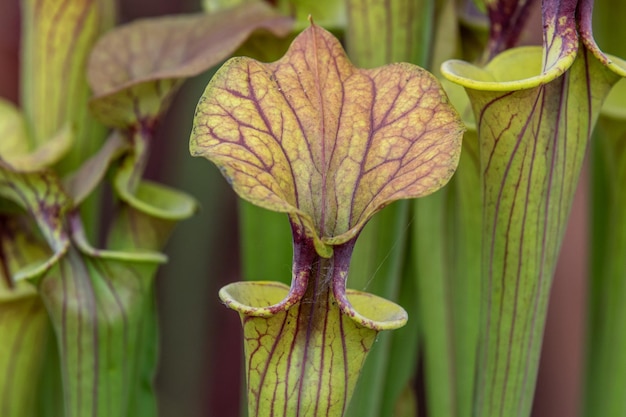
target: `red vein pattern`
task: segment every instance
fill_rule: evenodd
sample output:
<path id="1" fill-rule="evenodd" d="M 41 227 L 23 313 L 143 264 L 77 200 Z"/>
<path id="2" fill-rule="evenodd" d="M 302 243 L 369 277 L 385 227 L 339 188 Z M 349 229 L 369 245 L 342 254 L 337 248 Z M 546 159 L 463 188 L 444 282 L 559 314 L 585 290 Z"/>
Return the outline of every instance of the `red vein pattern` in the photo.
<path id="1" fill-rule="evenodd" d="M 485 314 L 485 338 L 480 349 L 477 414 L 487 416 L 529 416 L 532 403 L 539 356 L 552 278 L 589 137 L 603 99 L 611 84 L 597 74 L 607 70 L 584 48 L 565 74 L 550 82 L 525 90 L 510 92 L 496 92 L 468 90 L 478 121 L 478 129 L 481 140 L 481 163 L 483 167 L 483 205 L 484 215 L 483 248 L 484 294 L 488 295 Z"/>
<path id="2" fill-rule="evenodd" d="M 349 260 L 327 259 L 317 256 L 309 270 L 308 285 L 302 299 L 292 307 L 275 311 L 269 318 L 242 314 L 248 388 L 249 415 L 257 417 L 334 416 L 343 415 L 353 390 L 362 365 L 378 332 L 371 328 L 363 327 L 342 311 L 333 294 L 332 281 L 344 277 Z M 263 291 L 286 291 L 282 284 L 265 283 L 252 297 L 263 299 Z M 315 253 L 311 242 L 298 249 Z"/>
<path id="3" fill-rule="evenodd" d="M 447 183 L 458 163 L 462 125 L 435 78 L 422 69 L 409 64 L 396 64 L 371 70 L 358 70 L 351 65 L 339 43 L 331 34 L 313 24 L 295 40 L 285 57 L 273 64 L 263 64 L 247 58 L 235 58 L 226 63 L 214 77 L 198 104 L 191 141 L 192 154 L 206 157 L 216 163 L 241 196 L 262 207 L 294 214 L 311 235 L 322 237 L 332 244 L 348 241 L 377 210 L 397 199 L 423 196 Z"/>
<path id="4" fill-rule="evenodd" d="M 462 62 L 450 61 L 441 66 L 445 75 L 466 88 L 477 122 L 480 145 L 483 215 L 482 269 L 484 278 L 482 292 L 484 301 L 481 324 L 483 335 L 479 349 L 475 414 L 482 416 L 530 416 L 550 288 L 556 262 L 585 152 L 603 100 L 620 75 L 590 39 L 590 1 L 550 0 L 542 3 L 544 50 L 530 48 L 514 49 L 496 57 L 483 69 L 475 72 L 467 71 Z M 481 71 L 494 75 L 489 80 L 473 78 Z M 536 68 L 542 68 L 538 74 L 527 70 L 532 67 L 532 58 Z M 526 71 L 518 71 L 510 63 L 518 63 Z"/>
<path id="5" fill-rule="evenodd" d="M 241 196 L 262 207 L 291 214 L 295 252 L 293 286 L 284 294 L 267 283 L 241 283 L 226 287 L 220 294 L 224 301 L 243 315 L 250 416 L 342 416 L 367 353 L 379 329 L 400 327 L 406 320 L 406 312 L 389 302 L 370 298 L 369 313 L 384 316 L 374 318 L 364 317 L 352 306 L 345 285 L 354 239 L 367 220 L 382 207 L 398 199 L 422 196 L 437 190 L 449 180 L 458 163 L 463 126 L 436 79 L 425 71 L 411 64 L 399 64 L 363 71 L 352 66 L 337 39 L 313 24 L 296 39 L 283 59 L 269 65 L 245 58 L 232 58 L 214 75 L 197 107 L 191 141 L 192 154 L 205 157 L 214 162 Z M 266 301 L 261 293 L 275 289 L 283 300 Z M 320 249 L 320 241 L 333 247 L 327 253 Z"/>

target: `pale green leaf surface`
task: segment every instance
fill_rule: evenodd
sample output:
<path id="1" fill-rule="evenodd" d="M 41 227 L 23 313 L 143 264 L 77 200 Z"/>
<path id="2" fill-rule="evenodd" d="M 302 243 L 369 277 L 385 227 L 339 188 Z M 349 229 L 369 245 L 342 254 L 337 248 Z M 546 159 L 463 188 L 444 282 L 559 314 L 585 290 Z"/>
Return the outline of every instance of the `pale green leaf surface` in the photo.
<path id="1" fill-rule="evenodd" d="M 23 172 L 34 172 L 53 165 L 67 153 L 73 143 L 73 133 L 67 125 L 47 141 L 31 150 L 27 127 L 23 116 L 13 104 L 1 99 L 0 100 L 0 164 L 14 171 Z"/>
<path id="2" fill-rule="evenodd" d="M 132 185 L 137 171 L 135 157 L 128 157 L 122 164 L 115 176 L 114 183 L 114 188 L 121 199 L 132 207 L 149 215 L 155 217 L 170 220 L 181 220 L 190 216 L 196 211 L 196 203 L 194 199 L 188 195 L 180 191 L 150 181 L 144 180 L 140 182 L 135 186 Z"/>

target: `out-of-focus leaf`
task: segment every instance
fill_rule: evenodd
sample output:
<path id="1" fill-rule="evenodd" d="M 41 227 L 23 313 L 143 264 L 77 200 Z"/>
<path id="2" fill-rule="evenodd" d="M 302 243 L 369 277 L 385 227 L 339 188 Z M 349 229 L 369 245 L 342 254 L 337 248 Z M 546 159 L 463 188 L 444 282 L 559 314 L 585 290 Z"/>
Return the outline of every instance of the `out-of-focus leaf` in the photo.
<path id="1" fill-rule="evenodd" d="M 64 181 L 64 186 L 68 193 L 72 198 L 75 205 L 79 205 L 101 182 L 105 175 L 109 165 L 125 151 L 129 148 L 128 144 L 121 136 L 118 132 L 113 132 L 103 147 L 98 152 L 98 153 L 83 163 L 78 171 L 75 172 Z"/>
<path id="2" fill-rule="evenodd" d="M 451 184 L 453 195 L 448 197 L 447 204 L 451 226 L 448 235 L 452 261 L 448 261 L 451 266 L 448 270 L 450 279 L 447 284 L 449 293 L 447 299 L 450 304 L 452 326 L 453 330 L 455 400 L 457 416 L 470 416 L 472 411 L 477 360 L 476 354 L 478 347 L 480 324 L 482 272 L 481 267 L 481 232 L 482 228 L 479 154 L 476 130 L 469 128 L 465 135 L 463 142 L 463 150 L 457 172 Z"/>
<path id="3" fill-rule="evenodd" d="M 36 417 L 64 417 L 64 403 L 62 381 L 60 366 L 60 358 L 56 341 L 53 337 L 49 337 L 47 342 L 42 373 L 41 377 L 36 386 L 39 393 L 36 406 L 37 408 Z"/>
<path id="4" fill-rule="evenodd" d="M 12 155 L 20 155 L 27 154 L 30 150 L 26 124 L 22 115 L 18 109 L 11 103 L 0 98 L 0 137 L 3 139 L 0 142 L 0 158 L 6 162 Z"/>
<path id="5" fill-rule="evenodd" d="M 286 14 L 294 17 L 296 21 L 295 31 L 299 32 L 306 28 L 308 24 L 309 17 L 314 18 L 316 22 L 332 31 L 339 31 L 346 27 L 346 0 L 277 0 L 277 9 Z"/>
<path id="6" fill-rule="evenodd" d="M 528 17 L 530 17 L 532 8 L 540 2 L 537 0 L 485 0 L 486 7 L 490 22 L 490 28 L 489 41 L 486 49 L 487 61 L 505 50 L 518 46 L 519 40 L 528 25 L 534 23 L 528 21 Z"/>
<path id="7" fill-rule="evenodd" d="M 122 161 L 114 174 L 113 187 L 117 195 L 124 204 L 121 208 L 109 233 L 108 242 L 111 247 L 121 251 L 132 249 L 141 249 L 159 251 L 165 243 L 171 232 L 176 221 L 190 217 L 197 209 L 196 200 L 185 193 L 147 180 L 141 180 L 147 154 L 146 149 L 139 144 L 143 139 L 137 137 L 135 143 L 135 153 L 128 156 Z M 126 243 L 129 238 L 133 241 L 132 246 Z"/>
<path id="8" fill-rule="evenodd" d="M 626 227 L 624 191 L 626 186 L 626 157 L 624 145 L 626 138 L 626 80 L 621 79 L 609 94 L 602 109 L 592 143 L 591 244 L 590 279 L 588 305 L 588 321 L 584 386 L 584 406 L 582 415 L 589 417 L 604 415 L 626 416 L 626 405 L 623 394 L 626 384 L 626 359 L 622 353 L 626 348 L 626 329 L 621 325 L 626 319 L 626 264 L 622 255 L 626 249 Z M 626 34 L 622 20 L 626 10 L 623 2 L 596 1 L 593 6 L 594 36 L 605 51 L 626 58 L 626 45 L 621 41 Z M 589 10 L 586 21 L 586 31 L 590 34 Z"/>
<path id="9" fill-rule="evenodd" d="M 337 40 L 323 29 L 311 24 L 294 42 L 284 58 L 270 65 L 245 58 L 232 58 L 213 77 L 198 105 L 191 140 L 191 154 L 205 157 L 217 164 L 240 196 L 257 205 L 280 212 L 287 212 L 300 230 L 315 241 L 317 249 L 322 256 L 330 256 L 329 245 L 340 244 L 354 238 L 373 214 L 394 200 L 426 195 L 446 183 L 455 169 L 460 149 L 459 137 L 463 129 L 454 109 L 450 107 L 436 79 L 420 68 L 407 64 L 397 64 L 370 70 L 359 70 L 352 66 Z M 283 140 L 288 131 L 289 142 Z"/>
<path id="10" fill-rule="evenodd" d="M 346 35 L 347 49 L 356 66 L 370 68 L 394 62 L 410 62 L 427 67 L 430 60 L 433 31 L 432 23 L 435 17 L 435 5 L 433 1 L 423 0 L 417 1 L 403 0 L 390 3 L 380 0 L 347 0 L 348 14 L 348 23 Z"/>
<path id="11" fill-rule="evenodd" d="M 291 268 L 292 252 L 291 233 L 288 220 L 282 213 L 276 213 L 255 206 L 245 201 L 240 201 L 238 214 L 242 231 L 241 253 L 242 261 L 242 276 L 247 280 L 265 280 L 270 279 L 289 284 L 291 280 Z M 271 251 L 262 251 L 258 248 L 271 246 Z"/>
<path id="12" fill-rule="evenodd" d="M 594 137 L 592 160 L 594 168 L 593 182 L 594 186 L 592 213 L 592 253 L 586 364 L 584 415 L 588 417 L 599 415 L 626 416 L 626 408 L 622 390 L 626 385 L 625 375 L 626 363 L 623 353 L 626 343 L 626 332 L 622 324 L 626 314 L 624 298 L 626 291 L 626 263 L 621 255 L 626 249 L 626 220 L 624 216 L 626 173 L 626 157 L 624 143 L 626 139 L 626 103 L 624 99 L 626 91 L 626 80 L 621 80 L 610 94 L 603 108 Z"/>
<path id="13" fill-rule="evenodd" d="M 82 254 L 72 247 L 67 254 L 41 281 L 40 292 L 55 330 L 61 358 L 61 366 L 64 385 L 67 417 L 100 416 L 115 417 L 156 416 L 155 396 L 151 394 L 152 374 L 145 371 L 145 361 L 151 362 L 148 369 L 155 370 L 156 356 L 152 347 L 157 342 L 154 331 L 153 289 L 153 277 L 158 264 L 154 262 L 133 262 L 116 259 L 112 256 L 98 257 Z M 139 401 L 139 397 L 151 398 L 151 402 Z M 137 402 L 141 403 L 141 412 L 133 407 Z M 146 347 L 152 354 L 146 357 Z"/>
<path id="14" fill-rule="evenodd" d="M 459 24 L 461 45 L 460 50 L 461 54 L 461 58 L 470 62 L 480 62 L 484 63 L 486 46 L 489 40 L 489 21 L 484 12 L 477 9 L 473 0 L 463 0 L 459 2 L 452 1 L 458 5 L 456 13 Z"/>
<path id="15" fill-rule="evenodd" d="M 46 248 L 32 236 L 27 234 L 28 230 L 21 227 L 21 223 L 14 217 L 0 217 L 0 371 L 0 414 L 4 417 L 36 417 L 36 407 L 34 383 L 40 377 L 42 370 L 42 363 L 49 331 L 49 327 L 46 313 L 33 285 L 23 280 L 14 282 L 13 273 L 34 262 L 40 261 L 48 256 Z"/>
<path id="16" fill-rule="evenodd" d="M 399 398 L 394 408 L 393 417 L 414 417 L 418 415 L 417 400 L 417 396 L 412 387 L 407 386 Z"/>
<path id="17" fill-rule="evenodd" d="M 240 5 L 241 4 L 249 4 L 254 2 L 258 0 L 202 0 L 203 11 L 204 10 L 209 13 L 213 13 L 221 11 L 221 10 Z"/>
<path id="18" fill-rule="evenodd" d="M 457 6 L 455 0 L 444 0 L 436 2 L 438 6 L 434 18 L 435 22 L 432 25 L 431 29 L 433 33 L 430 38 L 431 44 L 423 48 L 430 48 L 431 53 L 426 62 L 430 63 L 427 68 L 439 77 L 439 69 L 442 62 L 449 59 L 462 57 L 460 49 L 461 42 L 460 35 L 460 24 L 457 13 Z"/>
<path id="19" fill-rule="evenodd" d="M 69 246 L 69 239 L 63 225 L 64 214 L 71 208 L 71 202 L 69 198 L 61 187 L 58 177 L 50 171 L 44 171 L 37 173 L 24 173 L 14 172 L 9 169 L 0 160 L 0 198 L 6 198 L 14 202 L 29 213 L 35 219 L 40 231 L 52 252 L 46 260 L 39 260 L 29 265 L 25 265 L 18 271 L 13 272 L 13 279 L 17 281 L 27 278 L 35 279 L 44 273 L 65 254 Z"/>
<path id="20" fill-rule="evenodd" d="M 85 235 L 82 224 L 78 216 L 74 215 L 70 215 L 69 221 L 72 229 L 72 240 L 75 246 L 82 254 L 96 258 L 109 259 L 113 259 L 119 261 L 157 263 L 163 263 L 167 261 L 167 257 L 163 254 L 153 249 L 154 244 L 146 245 L 147 247 L 141 245 L 138 236 L 141 236 L 143 240 L 147 241 L 155 236 L 165 236 L 164 239 L 156 239 L 158 244 L 163 244 L 171 229 L 167 227 L 167 236 L 165 232 L 155 233 L 158 228 L 155 224 L 150 222 L 151 218 L 148 216 L 142 216 L 149 220 L 136 223 L 133 228 L 129 228 L 123 236 L 125 242 L 114 248 L 102 249 L 94 248 L 88 241 Z"/>
<path id="21" fill-rule="evenodd" d="M 447 186 L 439 192 L 413 203 L 413 233 L 411 245 L 415 271 L 413 275 L 417 289 L 414 294 L 419 316 L 424 318 L 419 330 L 422 350 L 422 360 L 427 408 L 432 415 L 470 416 L 472 412 L 481 303 L 481 221 L 482 215 L 478 143 L 473 116 L 465 110 L 469 102 L 463 89 L 444 82 L 452 103 L 461 112 L 468 129 L 464 135 L 461 158 L 455 175 Z"/>
<path id="22" fill-rule="evenodd" d="M 149 125 L 167 108 L 173 94 L 184 79 L 198 74 L 217 64 L 231 53 L 256 29 L 266 29 L 278 36 L 285 36 L 291 28 L 291 20 L 280 15 L 262 2 L 253 2 L 214 13 L 145 19 L 122 26 L 108 33 L 96 45 L 89 61 L 88 72 L 89 82 L 95 93 L 90 105 L 97 118 L 107 125 L 122 128 L 142 123 Z"/>
<path id="23" fill-rule="evenodd" d="M 65 2 L 49 0 L 25 0 L 21 2 L 23 22 L 21 94 L 23 108 L 29 129 L 33 148 L 37 148 L 50 140 L 65 126 L 71 126 L 75 139 L 67 157 L 62 162 L 61 173 L 76 169 L 84 159 L 90 156 L 102 143 L 103 133 L 94 128 L 93 120 L 86 107 L 89 91 L 86 80 L 85 67 L 88 54 L 93 44 L 103 30 L 112 23 L 110 17 L 102 17 L 105 0 L 76 0 Z"/>
<path id="24" fill-rule="evenodd" d="M 0 370 L 0 414 L 4 417 L 35 417 L 36 403 L 33 399 L 36 394 L 35 386 L 41 373 L 41 369 L 49 328 L 47 316 L 43 304 L 30 284 L 22 281 L 18 286 L 30 286 L 30 294 L 13 300 L 6 300 L 4 296 L 7 290 L 0 281 L 0 331 L 2 341 L 0 345 Z"/>
<path id="25" fill-rule="evenodd" d="M 247 41 L 231 55 L 236 56 L 246 56 L 262 62 L 272 62 L 281 58 L 285 53 L 294 39 L 297 33 L 291 32 L 289 35 L 279 38 L 269 32 L 258 31 L 254 34 Z"/>
<path id="26" fill-rule="evenodd" d="M 436 416 L 455 416 L 455 364 L 451 306 L 448 300 L 449 268 L 451 264 L 447 260 L 446 209 L 445 201 L 447 196 L 444 190 L 440 191 L 416 203 L 413 209 L 413 221 L 412 258 L 415 263 L 416 294 L 419 315 L 421 319 L 420 328 L 425 383 L 426 399 L 429 411 Z"/>
<path id="27" fill-rule="evenodd" d="M 365 417 L 370 416 L 391 415 L 398 397 L 405 388 L 416 369 L 417 354 L 418 318 L 414 300 L 415 293 L 411 273 L 405 266 L 408 262 L 406 254 L 408 236 L 410 231 L 409 206 L 408 202 L 399 201 L 385 208 L 370 221 L 360 235 L 354 252 L 349 275 L 350 286 L 370 292 L 401 303 L 409 315 L 410 319 L 406 326 L 393 332 L 384 332 L 379 335 L 376 342 L 365 363 L 346 416 Z"/>
<path id="28" fill-rule="evenodd" d="M 170 220 L 181 220 L 190 216 L 195 212 L 196 208 L 195 200 L 186 194 L 171 188 L 152 182 L 144 180 L 135 185 L 133 183 L 137 177 L 136 161 L 134 157 L 128 157 L 122 163 L 115 176 L 114 183 L 114 188 L 120 198 L 132 207 L 149 215 L 155 217 Z"/>
<path id="29" fill-rule="evenodd" d="M 0 164 L 7 166 L 14 171 L 23 172 L 34 172 L 52 165 L 65 155 L 73 143 L 73 135 L 69 127 L 65 126 L 51 138 L 34 149 L 29 148 L 28 130 L 24 118 L 17 108 L 7 101 L 0 99 L 0 142 Z"/>

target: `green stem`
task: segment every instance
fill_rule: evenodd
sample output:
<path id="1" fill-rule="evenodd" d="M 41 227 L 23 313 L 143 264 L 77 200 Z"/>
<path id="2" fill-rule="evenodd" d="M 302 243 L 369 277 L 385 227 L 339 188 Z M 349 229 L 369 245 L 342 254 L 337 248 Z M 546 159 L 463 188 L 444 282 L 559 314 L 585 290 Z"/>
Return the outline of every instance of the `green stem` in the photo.
<path id="1" fill-rule="evenodd" d="M 626 195 L 623 191 L 626 183 L 626 154 L 624 150 L 624 140 L 626 136 L 626 124 L 622 121 L 601 119 L 594 143 L 592 155 L 593 167 L 592 242 L 591 281 L 589 299 L 589 328 L 586 379 L 585 416 L 626 416 L 626 404 L 623 397 L 623 392 L 626 385 L 626 357 L 623 353 L 626 346 L 626 328 L 623 324 L 626 319 L 626 263 L 623 256 L 626 251 Z"/>
<path id="2" fill-rule="evenodd" d="M 449 264 L 445 262 L 445 203 L 446 194 L 444 190 L 414 202 L 415 221 L 413 238 L 415 243 L 414 256 L 416 263 L 416 274 L 418 301 L 422 318 L 421 331 L 423 335 L 425 376 L 427 387 L 427 401 L 429 412 L 433 417 L 455 416 L 456 400 L 454 390 L 455 373 L 454 366 L 454 355 L 451 330 L 452 329 L 450 305 L 450 292 L 447 281 Z"/>
<path id="3" fill-rule="evenodd" d="M 390 300 L 397 300 L 400 294 L 400 288 L 403 284 L 408 226 L 408 218 L 410 203 L 406 201 L 400 201 L 387 208 L 372 219 L 359 237 L 353 257 L 355 261 L 351 264 L 350 286 L 370 291 Z M 382 415 L 390 415 L 395 403 L 407 384 L 412 374 L 405 372 L 417 357 L 412 358 L 418 348 L 414 320 L 408 327 L 392 333 L 382 333 L 363 368 L 361 378 L 354 395 L 354 399 L 348 411 L 348 416 L 371 417 Z M 392 371 L 391 351 L 398 356 L 409 358 L 404 364 L 402 370 Z M 380 381 L 387 381 L 382 390 Z"/>
<path id="4" fill-rule="evenodd" d="M 414 202 L 413 253 L 419 310 L 423 323 L 421 330 L 424 348 L 424 360 L 428 407 L 433 416 L 470 416 L 472 411 L 476 365 L 476 353 L 479 333 L 481 262 L 481 207 L 476 132 L 470 130 L 465 134 L 461 160 L 455 176 L 448 186 L 438 193 Z"/>

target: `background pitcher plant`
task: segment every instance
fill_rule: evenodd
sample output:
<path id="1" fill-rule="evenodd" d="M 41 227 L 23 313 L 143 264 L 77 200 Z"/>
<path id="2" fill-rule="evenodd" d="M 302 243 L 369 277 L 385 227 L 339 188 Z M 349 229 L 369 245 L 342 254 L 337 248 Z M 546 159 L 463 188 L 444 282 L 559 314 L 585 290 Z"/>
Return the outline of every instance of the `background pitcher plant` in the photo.
<path id="1" fill-rule="evenodd" d="M 194 199 L 174 189 L 142 179 L 157 123 L 183 79 L 208 69 L 229 54 L 256 28 L 265 27 L 279 35 L 291 26 L 290 20 L 261 5 L 236 8 L 225 12 L 135 23 L 113 30 L 95 45 L 101 33 L 113 25 L 114 11 L 113 2 L 82 0 L 63 2 L 25 0 L 22 5 L 24 28 L 24 65 L 21 78 L 23 113 L 11 103 L 0 101 L 0 245 L 0 325 L 2 329 L 0 414 L 4 416 L 155 416 L 158 410 L 152 385 L 157 362 L 157 327 L 153 280 L 158 266 L 168 258 L 161 252 L 175 222 L 194 214 L 196 206 Z M 114 196 L 113 210 L 104 214 L 100 202 L 101 185 L 110 178 Z M 173 32 L 177 43 L 185 41 L 190 49 L 169 50 L 166 46 Z M 105 142 L 105 126 L 97 124 L 95 119 L 115 129 Z M 88 106 L 89 91 L 87 78 L 96 96 Z M 219 25 L 228 20 L 230 33 L 224 34 Z M 102 249 L 90 242 L 105 242 Z"/>

